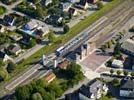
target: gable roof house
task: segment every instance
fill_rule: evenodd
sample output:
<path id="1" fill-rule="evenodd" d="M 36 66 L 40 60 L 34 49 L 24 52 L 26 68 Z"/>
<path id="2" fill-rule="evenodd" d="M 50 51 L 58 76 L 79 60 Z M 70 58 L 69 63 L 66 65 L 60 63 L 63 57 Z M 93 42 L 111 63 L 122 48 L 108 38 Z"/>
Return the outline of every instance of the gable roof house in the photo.
<path id="1" fill-rule="evenodd" d="M 72 4 L 67 2 L 65 3 L 61 3 L 60 2 L 59 7 L 62 11 L 66 11 L 67 12 L 72 5 Z"/>
<path id="2" fill-rule="evenodd" d="M 74 16 L 78 15 L 78 13 L 76 9 L 71 7 L 72 8 L 69 8 L 68 12 Z"/>
<path id="3" fill-rule="evenodd" d="M 52 0 L 41 0 L 41 4 L 47 6 L 53 2 Z"/>
<path id="4" fill-rule="evenodd" d="M 88 4 L 87 0 L 80 0 L 80 2 L 76 4 L 76 7 L 80 8 L 84 10 L 85 10 L 89 7 Z"/>
<path id="5" fill-rule="evenodd" d="M 93 4 L 97 2 L 99 0 L 87 0 L 88 3 L 93 3 Z"/>
<path id="6" fill-rule="evenodd" d="M 134 40 L 132 39 L 128 39 L 124 42 L 123 43 L 121 46 L 121 50 L 126 54 L 130 56 L 134 57 Z"/>
<path id="7" fill-rule="evenodd" d="M 3 21 L 6 25 L 13 26 L 15 22 L 16 18 L 15 16 L 9 15 L 5 15 L 3 19 Z"/>
<path id="8" fill-rule="evenodd" d="M 17 55 L 22 51 L 20 46 L 16 44 L 12 44 L 14 45 L 10 45 L 8 48 L 8 51 L 13 54 Z"/>
<path id="9" fill-rule="evenodd" d="M 102 82 L 98 80 L 94 80 L 91 84 L 85 85 L 82 86 L 79 90 L 79 98 L 83 100 L 94 99 L 99 99 L 102 95 L 106 95 L 108 90 L 107 86 L 105 86 L 107 85 Z"/>
<path id="10" fill-rule="evenodd" d="M 68 0 L 68 2 L 75 3 L 80 2 L 80 0 Z"/>
<path id="11" fill-rule="evenodd" d="M 134 80 L 130 79 L 128 79 L 128 80 L 122 83 L 120 89 L 120 93 L 119 93 L 121 97 L 134 98 Z"/>
<path id="12" fill-rule="evenodd" d="M 36 37 L 40 36 L 41 37 L 47 34 L 48 32 L 49 34 L 49 29 L 47 25 L 40 25 L 34 20 L 31 21 L 21 27 L 19 30 L 20 31 L 26 34 L 31 36 Z"/>
<path id="13" fill-rule="evenodd" d="M 0 52 L 0 60 L 2 60 L 4 62 L 12 59 L 8 56 L 8 55 L 1 51 Z"/>
<path id="14" fill-rule="evenodd" d="M 44 77 L 47 82 L 48 80 L 48 83 L 52 82 L 56 77 L 56 76 L 51 70 L 44 76 L 46 77 Z"/>

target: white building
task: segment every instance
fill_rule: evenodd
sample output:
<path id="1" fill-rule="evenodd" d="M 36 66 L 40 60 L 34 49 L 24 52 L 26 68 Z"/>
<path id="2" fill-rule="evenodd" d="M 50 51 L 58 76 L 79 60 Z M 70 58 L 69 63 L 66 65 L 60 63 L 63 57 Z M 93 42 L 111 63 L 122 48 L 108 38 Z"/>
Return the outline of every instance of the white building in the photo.
<path id="1" fill-rule="evenodd" d="M 114 59 L 112 63 L 112 67 L 121 68 L 123 68 L 123 61 Z"/>

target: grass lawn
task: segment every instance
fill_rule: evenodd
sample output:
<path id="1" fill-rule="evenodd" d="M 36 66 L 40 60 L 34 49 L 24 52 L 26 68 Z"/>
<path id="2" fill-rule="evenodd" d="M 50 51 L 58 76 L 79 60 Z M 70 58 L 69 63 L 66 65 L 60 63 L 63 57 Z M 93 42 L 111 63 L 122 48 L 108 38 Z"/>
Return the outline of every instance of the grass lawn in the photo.
<path id="1" fill-rule="evenodd" d="M 4 14 L 7 10 L 5 7 L 1 6 L 0 7 L 0 15 Z"/>
<path id="2" fill-rule="evenodd" d="M 122 2 L 122 0 L 113 0 L 113 1 L 107 4 L 100 10 L 99 10 L 92 14 L 87 17 L 76 25 L 70 29 L 70 31 L 64 35 L 58 37 L 58 39 L 62 39 L 62 44 L 63 44 L 67 42 L 69 40 L 75 36 L 84 29 L 90 25 L 102 16 L 107 12 L 109 11 L 116 6 Z M 12 77 L 16 75 L 21 72 L 26 68 L 33 62 L 35 61 L 40 57 L 41 57 L 42 54 L 47 54 L 52 52 L 61 45 L 60 43 L 52 43 L 54 44 L 45 46 L 34 54 L 25 60 L 21 62 L 23 63 L 18 64 L 18 65 L 14 73 L 11 74 L 11 78 Z"/>
<path id="3" fill-rule="evenodd" d="M 99 99 L 100 100 L 112 100 L 112 98 L 107 96 L 104 96 Z"/>

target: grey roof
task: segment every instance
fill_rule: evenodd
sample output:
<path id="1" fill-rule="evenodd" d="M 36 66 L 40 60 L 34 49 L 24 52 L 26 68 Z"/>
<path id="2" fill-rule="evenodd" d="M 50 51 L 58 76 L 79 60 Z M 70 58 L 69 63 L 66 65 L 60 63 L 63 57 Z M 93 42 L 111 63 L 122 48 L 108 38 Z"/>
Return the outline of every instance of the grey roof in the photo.
<path id="1" fill-rule="evenodd" d="M 128 79 L 130 80 L 127 80 L 123 85 L 122 83 L 121 89 L 134 89 L 134 80 Z"/>
<path id="2" fill-rule="evenodd" d="M 123 43 L 121 46 L 121 48 L 130 52 L 134 52 L 134 40 L 130 39 L 128 39 L 124 42 Z"/>
<path id="3" fill-rule="evenodd" d="M 91 84 L 87 85 L 83 85 L 80 89 L 80 93 L 81 93 L 86 96 L 89 97 L 92 95 L 90 94 L 98 95 L 96 94 L 98 90 L 98 89 L 102 89 L 103 87 L 103 82 L 102 82 L 98 80 L 94 80 Z"/>
<path id="4" fill-rule="evenodd" d="M 21 49 L 22 48 L 18 45 L 14 44 L 15 45 L 10 45 L 8 48 L 10 52 L 15 53 Z"/>
<path id="5" fill-rule="evenodd" d="M 0 59 L 4 59 L 5 55 L 5 53 L 1 51 L 0 52 Z"/>

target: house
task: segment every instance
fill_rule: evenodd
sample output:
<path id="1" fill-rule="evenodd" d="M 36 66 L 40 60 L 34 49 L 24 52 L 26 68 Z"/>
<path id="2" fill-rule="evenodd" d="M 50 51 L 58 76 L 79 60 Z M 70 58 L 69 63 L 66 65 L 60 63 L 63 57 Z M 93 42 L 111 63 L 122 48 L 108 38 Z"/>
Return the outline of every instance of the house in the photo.
<path id="1" fill-rule="evenodd" d="M 81 1 L 79 0 L 68 0 L 68 2 L 75 3 L 77 3 Z"/>
<path id="2" fill-rule="evenodd" d="M 6 30 L 6 28 L 2 25 L 0 25 L 0 33 L 4 33 Z"/>
<path id="3" fill-rule="evenodd" d="M 108 87 L 106 86 L 107 85 L 102 82 L 103 81 L 97 80 L 96 79 L 94 80 L 90 83 L 87 85 L 83 85 L 79 90 L 79 96 L 80 100 L 86 100 L 93 99 L 91 100 L 98 99 L 103 95 L 106 95 L 108 91 Z"/>
<path id="4" fill-rule="evenodd" d="M 15 22 L 16 17 L 9 14 L 10 15 L 5 15 L 3 19 L 3 21 L 6 25 L 13 26 Z"/>
<path id="5" fill-rule="evenodd" d="M 11 45 L 7 48 L 10 53 L 17 55 L 22 51 L 20 46 L 16 44 L 13 44 Z"/>
<path id="6" fill-rule="evenodd" d="M 92 3 L 93 4 L 97 2 L 99 0 L 87 0 L 88 3 Z"/>
<path id="7" fill-rule="evenodd" d="M 114 59 L 112 63 L 112 67 L 119 68 L 123 68 L 123 62 L 120 60 L 118 60 Z"/>
<path id="8" fill-rule="evenodd" d="M 89 7 L 88 4 L 87 0 L 80 0 L 80 2 L 76 4 L 76 7 L 80 8 L 85 10 Z"/>
<path id="9" fill-rule="evenodd" d="M 132 39 L 128 39 L 124 42 L 123 43 L 121 46 L 121 50 L 126 54 L 132 57 L 134 57 L 134 40 Z"/>
<path id="10" fill-rule="evenodd" d="M 68 12 L 74 16 L 78 15 L 78 13 L 76 9 L 72 7 L 70 8 L 69 8 Z"/>
<path id="11" fill-rule="evenodd" d="M 61 25 L 63 18 L 63 17 L 56 15 L 49 15 L 48 18 L 46 18 L 45 22 L 48 24 L 50 24 L 54 26 L 59 26 L 60 23 Z"/>
<path id="12" fill-rule="evenodd" d="M 49 34 L 49 29 L 47 25 L 46 24 L 42 25 L 40 23 L 40 26 L 36 20 L 33 20 L 24 25 L 18 30 L 23 33 L 31 36 L 37 38 L 37 37 L 41 37 L 47 34 L 48 32 Z"/>
<path id="13" fill-rule="evenodd" d="M 56 76 L 53 72 L 52 70 L 48 70 L 45 75 L 44 78 L 48 83 L 52 82 L 56 77 Z"/>
<path id="14" fill-rule="evenodd" d="M 41 0 L 41 4 L 47 6 L 53 2 L 52 0 Z"/>
<path id="15" fill-rule="evenodd" d="M 122 83 L 120 89 L 119 94 L 121 97 L 132 98 L 134 99 L 134 80 L 130 79 L 127 80 L 123 82 Z"/>
<path id="16" fill-rule="evenodd" d="M 66 69 L 69 63 L 70 62 L 66 59 L 63 60 L 63 61 L 58 64 L 58 68 L 62 69 Z"/>
<path id="17" fill-rule="evenodd" d="M 0 60 L 2 60 L 4 62 L 12 59 L 8 56 L 8 55 L 1 51 L 0 52 Z"/>
<path id="18" fill-rule="evenodd" d="M 72 5 L 72 4 L 67 2 L 65 3 L 61 3 L 60 2 L 59 7 L 62 11 L 66 11 L 67 12 Z"/>

